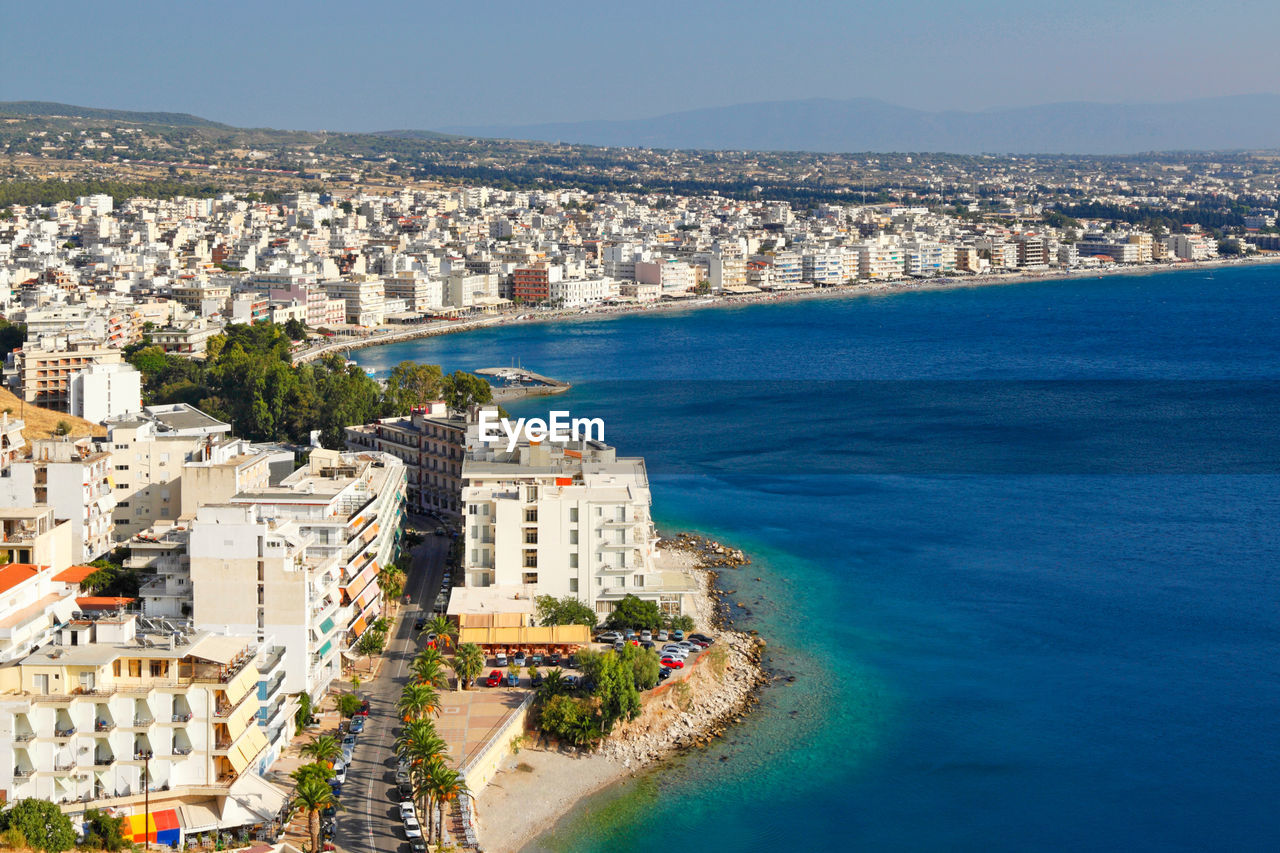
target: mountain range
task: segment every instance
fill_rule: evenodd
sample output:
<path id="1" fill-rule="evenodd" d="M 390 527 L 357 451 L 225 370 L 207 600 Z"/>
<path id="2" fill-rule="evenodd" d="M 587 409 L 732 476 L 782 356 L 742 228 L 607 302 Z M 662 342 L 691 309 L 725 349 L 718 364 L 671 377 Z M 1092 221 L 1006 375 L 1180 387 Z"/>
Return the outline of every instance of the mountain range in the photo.
<path id="1" fill-rule="evenodd" d="M 727 150 L 842 152 L 911 152 L 1120 155 L 1156 151 L 1280 149 L 1280 95 L 1263 94 L 1206 98 L 1176 102 L 1127 104 L 1072 102 L 979 111 L 923 111 L 865 98 L 844 100 L 812 99 L 753 103 L 672 113 L 643 119 L 532 124 L 446 127 L 439 129 L 459 135 L 608 146 Z"/>

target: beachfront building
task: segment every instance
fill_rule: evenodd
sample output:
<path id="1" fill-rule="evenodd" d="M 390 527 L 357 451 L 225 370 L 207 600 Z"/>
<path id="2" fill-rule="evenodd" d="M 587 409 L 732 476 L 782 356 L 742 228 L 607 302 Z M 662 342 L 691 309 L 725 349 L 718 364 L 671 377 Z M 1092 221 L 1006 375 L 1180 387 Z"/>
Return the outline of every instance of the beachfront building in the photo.
<path id="1" fill-rule="evenodd" d="M 413 408 L 409 415 L 380 419 L 376 423 L 347 427 L 345 433 L 346 448 L 352 451 L 370 450 L 394 455 L 404 463 L 406 474 L 406 506 L 410 512 L 433 513 L 456 517 L 461 513 L 462 463 L 466 441 L 468 418 L 466 413 L 449 409 L 442 400 Z"/>
<path id="2" fill-rule="evenodd" d="M 200 505 L 190 526 L 187 561 L 192 588 L 192 614 L 196 625 L 257 638 L 260 643 L 273 636 L 286 648 L 286 690 L 291 693 L 305 691 L 318 699 L 340 671 L 339 653 L 355 642 L 381 614 L 383 606 L 377 571 L 395 560 L 398 553 L 405 492 L 405 466 L 399 459 L 384 453 L 345 453 L 316 449 L 303 467 L 277 484 L 239 493 L 225 503 Z"/>
<path id="3" fill-rule="evenodd" d="M 188 832 L 224 829 L 280 819 L 288 796 L 260 777 L 272 752 L 264 728 L 259 725 L 259 654 L 246 639 L 184 630 L 182 626 L 150 620 L 115 609 L 72 611 L 39 650 L 0 667 L 0 789 L 8 800 L 31 797 L 59 804 L 75 822 L 89 808 L 111 808 L 124 815 L 141 813 L 149 798 L 153 816 L 172 810 L 173 842 Z"/>
<path id="4" fill-rule="evenodd" d="M 523 588 L 527 595 L 576 596 L 603 617 L 628 593 L 658 603 L 665 613 L 682 613 L 690 587 L 681 573 L 656 571 L 654 564 L 657 539 L 650 516 L 650 492 L 643 459 L 617 457 L 615 449 L 601 442 L 522 444 L 512 452 L 476 441 L 463 466 L 464 542 L 463 562 L 466 587 Z"/>
<path id="5" fill-rule="evenodd" d="M 1202 234 L 1174 234 L 1166 238 L 1166 244 L 1171 252 L 1181 260 L 1199 261 L 1218 257 L 1218 243 L 1213 237 Z"/>
<path id="6" fill-rule="evenodd" d="M 620 296 L 620 287 L 618 282 L 609 278 L 578 278 L 574 279 L 562 279 L 549 285 L 549 300 L 552 304 L 562 308 L 577 308 L 596 304 Z"/>
<path id="7" fill-rule="evenodd" d="M 369 327 L 382 325 L 385 318 L 384 304 L 385 292 L 381 279 L 374 276 L 362 275 L 354 275 L 349 278 L 325 282 L 321 285 L 330 299 L 341 300 L 345 305 L 345 314 L 344 321 L 348 324 Z"/>
<path id="8" fill-rule="evenodd" d="M 42 506 L 52 507 L 57 517 L 70 520 L 73 545 L 73 559 L 77 562 L 89 562 L 102 556 L 112 547 L 114 527 L 112 516 L 115 505 L 109 478 L 110 474 L 111 454 L 97 449 L 89 439 L 38 439 L 32 443 L 31 456 L 16 460 L 9 467 L 7 476 L 0 478 L 0 507 L 23 509 Z"/>

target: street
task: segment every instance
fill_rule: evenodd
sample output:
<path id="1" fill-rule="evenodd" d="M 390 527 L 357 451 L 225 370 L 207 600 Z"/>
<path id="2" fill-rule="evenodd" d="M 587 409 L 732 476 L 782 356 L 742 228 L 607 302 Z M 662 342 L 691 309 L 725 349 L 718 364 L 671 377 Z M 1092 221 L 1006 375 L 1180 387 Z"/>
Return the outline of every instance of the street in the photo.
<path id="1" fill-rule="evenodd" d="M 426 539 L 414 549 L 412 563 L 406 582 L 406 593 L 411 596 L 412 604 L 400 604 L 400 619 L 388 641 L 378 678 L 362 685 L 358 692 L 370 701 L 370 713 L 365 730 L 359 737 L 340 800 L 343 806 L 336 818 L 335 846 L 346 853 L 386 853 L 393 850 L 409 850 L 398 808 L 399 798 L 394 779 L 396 762 L 392 747 L 400 728 L 395 708 L 404 684 L 408 667 L 418 649 L 414 621 L 420 615 L 429 614 L 440 585 L 451 540 L 446 536 L 431 536 L 432 525 L 428 525 Z"/>

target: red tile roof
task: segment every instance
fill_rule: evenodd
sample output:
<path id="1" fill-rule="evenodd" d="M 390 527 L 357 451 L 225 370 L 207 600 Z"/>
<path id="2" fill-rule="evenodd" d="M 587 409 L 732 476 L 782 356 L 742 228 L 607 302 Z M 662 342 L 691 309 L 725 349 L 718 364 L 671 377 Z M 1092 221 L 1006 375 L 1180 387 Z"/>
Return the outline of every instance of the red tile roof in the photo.
<path id="1" fill-rule="evenodd" d="M 0 594 L 7 592 L 22 583 L 36 576 L 42 571 L 43 567 L 31 564 L 11 563 L 0 568 Z"/>
<path id="2" fill-rule="evenodd" d="M 76 598 L 76 603 L 82 610 L 111 609 L 122 607 L 136 600 L 130 597 L 88 596 Z"/>
<path id="3" fill-rule="evenodd" d="M 97 571 L 96 567 L 81 565 L 74 565 L 54 576 L 54 580 L 59 582 L 79 584 L 87 577 Z"/>

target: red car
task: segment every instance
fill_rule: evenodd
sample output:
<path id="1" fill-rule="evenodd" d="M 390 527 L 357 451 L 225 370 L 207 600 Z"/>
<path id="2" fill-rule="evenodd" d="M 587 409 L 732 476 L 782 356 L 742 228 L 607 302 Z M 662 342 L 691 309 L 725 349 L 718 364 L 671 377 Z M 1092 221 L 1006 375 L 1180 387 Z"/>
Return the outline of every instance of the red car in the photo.
<path id="1" fill-rule="evenodd" d="M 661 659 L 661 665 L 673 669 L 682 669 L 684 665 L 683 661 L 676 658 L 665 657 Z"/>
<path id="2" fill-rule="evenodd" d="M 503 678 L 501 671 L 494 669 L 485 680 L 486 686 L 491 687 L 499 686 L 502 682 Z"/>

